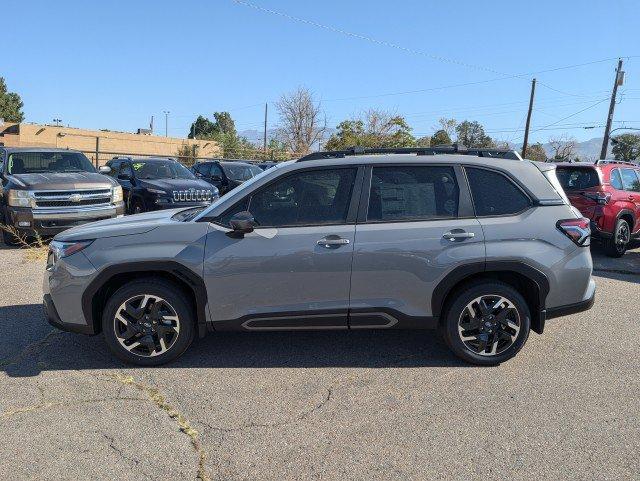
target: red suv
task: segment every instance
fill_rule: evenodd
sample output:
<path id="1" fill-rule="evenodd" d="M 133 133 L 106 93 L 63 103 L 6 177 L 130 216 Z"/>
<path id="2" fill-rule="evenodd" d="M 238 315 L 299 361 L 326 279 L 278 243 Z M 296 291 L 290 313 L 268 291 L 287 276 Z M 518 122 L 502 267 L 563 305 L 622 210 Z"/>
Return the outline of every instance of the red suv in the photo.
<path id="1" fill-rule="evenodd" d="M 640 165 L 621 161 L 599 161 L 594 164 L 576 163 L 561 163 L 557 165 L 557 176 L 571 203 L 586 217 L 591 220 L 592 238 L 601 241 L 607 255 L 614 257 L 621 257 L 632 240 L 640 237 Z"/>

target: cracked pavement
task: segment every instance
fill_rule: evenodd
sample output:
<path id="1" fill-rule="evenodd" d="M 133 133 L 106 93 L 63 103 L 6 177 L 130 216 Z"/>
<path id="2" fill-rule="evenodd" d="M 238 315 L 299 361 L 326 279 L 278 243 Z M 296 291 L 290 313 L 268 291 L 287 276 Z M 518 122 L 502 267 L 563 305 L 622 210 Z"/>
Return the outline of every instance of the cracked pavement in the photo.
<path id="1" fill-rule="evenodd" d="M 108 352 L 101 339 L 60 332 L 44 322 L 40 308 L 43 262 L 26 261 L 22 252 L 0 247 L 0 480 L 75 479 L 251 480 L 314 479 L 386 480 L 393 479 L 457 480 L 470 478 L 524 480 L 636 480 L 640 469 L 640 379 L 636 362 L 640 357 L 640 248 L 630 252 L 621 260 L 612 260 L 594 252 L 598 293 L 595 307 L 587 313 L 549 321 L 544 336 L 532 334 L 523 351 L 513 360 L 497 368 L 472 368 L 455 359 L 433 333 L 416 331 L 227 333 L 212 334 L 197 342 L 178 362 L 159 368 L 134 368 L 120 364 Z"/>

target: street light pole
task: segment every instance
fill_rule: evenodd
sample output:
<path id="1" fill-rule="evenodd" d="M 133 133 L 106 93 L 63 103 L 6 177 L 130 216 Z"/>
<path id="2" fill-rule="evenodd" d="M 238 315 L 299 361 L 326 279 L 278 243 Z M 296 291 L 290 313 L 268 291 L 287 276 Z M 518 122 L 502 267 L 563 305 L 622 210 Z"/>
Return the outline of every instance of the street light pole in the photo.
<path id="1" fill-rule="evenodd" d="M 168 116 L 170 112 L 171 111 L 163 111 L 163 112 L 165 115 L 165 137 L 168 137 Z"/>

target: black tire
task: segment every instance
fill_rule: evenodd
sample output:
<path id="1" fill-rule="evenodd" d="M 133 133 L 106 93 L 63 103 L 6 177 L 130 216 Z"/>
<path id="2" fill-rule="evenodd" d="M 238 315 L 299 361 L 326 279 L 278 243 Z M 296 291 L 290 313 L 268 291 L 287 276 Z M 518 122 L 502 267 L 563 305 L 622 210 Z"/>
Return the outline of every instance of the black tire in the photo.
<path id="1" fill-rule="evenodd" d="M 128 283 L 116 291 L 107 301 L 102 318 L 102 328 L 105 341 L 110 350 L 121 360 L 127 363 L 145 366 L 156 366 L 175 360 L 187 350 L 195 336 L 195 315 L 187 297 L 180 288 L 170 282 L 157 278 L 145 278 Z M 162 309 L 171 310 L 172 317 L 176 317 L 175 322 L 179 328 L 174 339 L 171 334 L 168 338 L 169 345 L 161 346 L 158 332 L 152 331 L 153 325 L 145 333 L 137 332 L 134 337 L 124 336 L 122 332 L 116 335 L 116 329 L 120 330 L 124 329 L 128 332 L 129 327 L 116 320 L 116 313 L 129 318 L 132 328 L 144 329 L 143 325 L 145 320 L 147 325 L 152 323 L 147 320 L 157 300 L 146 301 L 145 306 L 139 305 L 143 312 L 148 312 L 138 320 L 129 316 L 129 311 L 122 312 L 121 308 L 126 302 L 144 296 L 149 296 L 153 298 L 160 298 L 162 302 Z M 151 336 L 158 352 L 167 346 L 163 353 L 150 354 L 144 340 Z M 139 341 L 139 346 L 129 351 L 123 344 L 130 339 L 130 346 Z"/>
<path id="2" fill-rule="evenodd" d="M 627 221 L 623 219 L 619 219 L 616 223 L 612 238 L 610 239 L 605 239 L 602 244 L 605 254 L 610 257 L 617 258 L 622 257 L 625 253 L 629 246 L 629 243 L 631 239 L 630 234 L 631 233 L 629 225 Z"/>
<path id="3" fill-rule="evenodd" d="M 509 285 L 498 281 L 484 281 L 480 280 L 464 287 L 455 293 L 445 310 L 440 328 L 445 342 L 458 357 L 473 364 L 489 366 L 499 364 L 513 358 L 526 343 L 530 331 L 531 317 L 529 307 L 520 293 Z M 471 318 L 467 306 L 479 298 L 498 302 L 498 296 L 509 302 L 502 303 L 505 307 L 490 312 L 506 312 L 504 320 L 501 315 L 493 314 Z M 465 331 L 461 326 L 471 326 L 472 322 L 479 325 L 478 329 Z M 490 306 L 483 300 L 484 309 Z M 491 354 L 494 343 L 496 347 L 495 353 Z M 486 322 L 490 323 L 493 327 L 485 327 Z M 471 339 L 465 343 L 463 336 Z M 510 327 L 517 324 L 517 329 Z M 482 345 L 487 346 L 483 351 Z"/>
<path id="4" fill-rule="evenodd" d="M 139 199 L 135 199 L 132 203 L 131 208 L 131 214 L 137 214 L 145 212 L 145 210 L 143 202 Z"/>

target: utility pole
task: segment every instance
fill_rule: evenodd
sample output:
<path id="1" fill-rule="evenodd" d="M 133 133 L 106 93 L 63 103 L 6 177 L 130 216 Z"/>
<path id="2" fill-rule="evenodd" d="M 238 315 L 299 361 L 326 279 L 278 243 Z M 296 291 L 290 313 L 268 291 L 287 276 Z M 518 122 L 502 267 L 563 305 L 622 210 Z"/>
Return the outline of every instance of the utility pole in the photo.
<path id="1" fill-rule="evenodd" d="M 264 122 L 264 130 L 263 147 L 266 157 L 267 147 L 267 127 L 268 107 L 268 103 L 265 103 Z"/>
<path id="2" fill-rule="evenodd" d="M 53 121 L 54 123 L 55 121 L 55 125 L 59 127 L 61 122 L 62 122 L 62 120 L 58 118 L 54 118 Z"/>
<path id="3" fill-rule="evenodd" d="M 165 137 L 168 137 L 168 116 L 170 112 L 171 111 L 163 111 L 163 112 L 165 115 Z"/>
<path id="4" fill-rule="evenodd" d="M 532 81 L 531 89 L 529 106 L 527 115 L 525 131 L 523 144 L 522 151 L 522 158 L 526 158 L 526 152 L 528 144 L 528 140 L 530 127 L 530 122 L 532 114 L 533 105 L 535 92 L 536 82 L 535 77 Z"/>
<path id="5" fill-rule="evenodd" d="M 623 62 L 621 58 L 618 61 L 618 65 L 616 70 L 616 74 L 614 82 L 609 109 L 600 156 L 600 160 L 606 159 L 606 157 L 613 118 L 618 85 L 622 85 L 624 78 L 624 73 L 622 70 L 622 66 Z"/>

